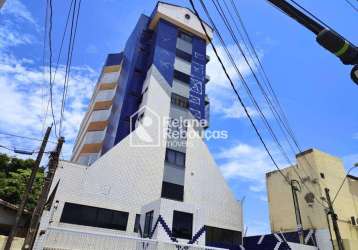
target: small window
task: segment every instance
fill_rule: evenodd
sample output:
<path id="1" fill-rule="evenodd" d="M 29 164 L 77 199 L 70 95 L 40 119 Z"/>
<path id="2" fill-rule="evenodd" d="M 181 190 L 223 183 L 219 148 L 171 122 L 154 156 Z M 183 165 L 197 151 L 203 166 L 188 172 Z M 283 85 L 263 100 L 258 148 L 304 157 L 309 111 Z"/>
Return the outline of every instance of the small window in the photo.
<path id="1" fill-rule="evenodd" d="M 188 98 L 172 93 L 171 98 L 171 102 L 172 104 L 182 108 L 187 109 L 189 108 L 189 102 Z"/>
<path id="2" fill-rule="evenodd" d="M 136 214 L 134 228 L 134 232 L 137 233 L 138 233 L 140 225 L 140 214 Z"/>
<path id="3" fill-rule="evenodd" d="M 185 154 L 178 152 L 178 154 L 176 156 L 176 165 L 181 166 L 185 166 Z"/>
<path id="4" fill-rule="evenodd" d="M 151 212 L 147 212 L 145 216 L 144 232 L 143 236 L 144 238 L 149 237 L 150 237 L 150 234 L 152 229 L 153 217 L 154 211 L 149 211 Z"/>
<path id="5" fill-rule="evenodd" d="M 167 148 L 166 150 L 166 154 L 165 161 L 170 164 L 182 167 L 185 167 L 185 153 L 184 153 Z"/>
<path id="6" fill-rule="evenodd" d="M 184 212 L 174 211 L 173 216 L 173 228 L 172 226 L 173 237 L 177 238 L 186 239 L 192 239 L 193 218 L 193 214 Z"/>
<path id="7" fill-rule="evenodd" d="M 181 31 L 179 31 L 178 36 L 180 38 L 183 40 L 185 40 L 187 42 L 192 43 L 192 36 L 188 34 Z"/>
<path id="8" fill-rule="evenodd" d="M 174 78 L 179 81 L 189 84 L 190 84 L 190 76 L 180 71 L 176 70 L 174 70 Z"/>
<path id="9" fill-rule="evenodd" d="M 162 188 L 161 197 L 164 198 L 179 201 L 183 201 L 184 191 L 184 186 L 176 184 L 163 181 L 162 186 Z"/>
<path id="10" fill-rule="evenodd" d="M 324 179 L 325 179 L 325 177 L 324 173 L 320 173 L 321 178 Z"/>

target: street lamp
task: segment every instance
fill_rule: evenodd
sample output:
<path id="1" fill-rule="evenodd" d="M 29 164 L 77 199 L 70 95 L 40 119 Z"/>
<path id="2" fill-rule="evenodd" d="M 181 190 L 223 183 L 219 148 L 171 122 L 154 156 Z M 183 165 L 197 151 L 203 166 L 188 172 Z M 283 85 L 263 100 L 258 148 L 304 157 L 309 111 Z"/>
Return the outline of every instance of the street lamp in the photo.
<path id="1" fill-rule="evenodd" d="M 354 82 L 358 85 L 358 65 L 355 65 L 352 70 L 351 73 L 351 77 Z M 356 163 L 355 166 L 357 165 L 358 167 L 358 163 Z"/>

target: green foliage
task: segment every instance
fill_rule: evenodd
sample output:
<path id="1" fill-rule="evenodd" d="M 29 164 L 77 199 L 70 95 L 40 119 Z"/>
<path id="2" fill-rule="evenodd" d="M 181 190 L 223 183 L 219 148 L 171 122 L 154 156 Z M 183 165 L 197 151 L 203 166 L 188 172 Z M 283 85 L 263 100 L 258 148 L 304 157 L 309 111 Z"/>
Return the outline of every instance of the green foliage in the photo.
<path id="1" fill-rule="evenodd" d="M 4 154 L 0 154 L 0 198 L 4 200 L 13 204 L 18 205 L 21 200 L 21 196 L 25 191 L 28 180 L 31 174 L 32 167 L 34 166 L 34 160 L 30 159 L 25 160 L 17 158 L 11 158 Z M 36 206 L 36 202 L 40 194 L 41 190 L 44 180 L 44 172 L 42 168 L 40 168 L 36 176 L 32 191 L 27 202 L 26 209 L 31 210 Z"/>

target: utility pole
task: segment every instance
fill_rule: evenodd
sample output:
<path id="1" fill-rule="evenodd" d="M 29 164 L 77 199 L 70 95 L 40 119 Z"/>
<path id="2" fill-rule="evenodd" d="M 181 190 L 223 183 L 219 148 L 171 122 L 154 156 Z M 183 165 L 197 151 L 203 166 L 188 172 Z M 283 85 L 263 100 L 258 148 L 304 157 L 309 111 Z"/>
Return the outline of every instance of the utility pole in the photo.
<path id="1" fill-rule="evenodd" d="M 291 187 L 293 199 L 294 206 L 295 210 L 295 214 L 297 225 L 297 230 L 299 235 L 300 243 L 300 244 L 304 244 L 304 236 L 302 219 L 300 211 L 299 203 L 297 195 L 297 192 L 301 192 L 301 187 L 298 181 L 296 180 L 291 180 Z M 294 184 L 295 182 L 298 184 L 299 188 Z"/>
<path id="2" fill-rule="evenodd" d="M 328 205 L 328 215 L 330 215 L 332 220 L 333 228 L 334 229 L 337 241 L 338 247 L 339 250 L 344 250 L 344 247 L 342 239 L 340 233 L 338 225 L 338 217 L 333 208 L 333 205 L 330 197 L 329 190 L 328 188 L 325 188 L 325 192 Z"/>
<path id="3" fill-rule="evenodd" d="M 27 183 L 25 193 L 22 195 L 20 204 L 18 208 L 14 224 L 7 239 L 4 249 L 5 250 L 9 250 L 12 244 L 14 237 L 16 237 L 17 230 L 24 210 L 28 200 L 30 194 L 32 190 L 33 185 L 36 178 L 36 175 L 40 166 L 41 161 L 48 141 L 50 134 L 52 126 L 48 127 L 45 134 L 42 142 L 36 159 L 33 167 L 31 173 L 30 177 Z"/>
<path id="4" fill-rule="evenodd" d="M 37 232 L 40 221 L 47 199 L 53 180 L 58 165 L 60 153 L 64 142 L 64 137 L 59 137 L 57 145 L 55 151 L 51 152 L 50 159 L 48 165 L 48 171 L 40 197 L 36 207 L 33 212 L 28 232 L 25 239 L 22 249 L 32 249 Z"/>

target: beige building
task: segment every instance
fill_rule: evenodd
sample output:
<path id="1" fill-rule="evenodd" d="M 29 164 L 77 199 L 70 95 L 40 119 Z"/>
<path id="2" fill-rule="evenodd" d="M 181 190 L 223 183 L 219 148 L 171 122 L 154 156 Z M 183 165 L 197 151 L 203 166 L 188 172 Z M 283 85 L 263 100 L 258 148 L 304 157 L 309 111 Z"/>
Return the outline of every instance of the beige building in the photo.
<path id="1" fill-rule="evenodd" d="M 325 188 L 329 188 L 331 199 L 333 200 L 346 175 L 342 161 L 338 158 L 315 149 L 311 149 L 297 155 L 297 164 L 281 170 L 287 176 L 289 180 L 295 179 L 299 181 L 302 190 L 298 194 L 299 205 L 304 229 L 316 229 L 316 237 L 321 250 L 332 249 L 331 237 L 336 246 L 336 239 L 332 225 L 331 219 L 327 220 L 327 216 L 324 208 L 321 204 L 327 206 L 325 195 Z M 297 226 L 291 188 L 277 170 L 266 174 L 267 187 L 271 228 L 272 232 L 282 232 L 297 231 Z M 358 178 L 354 176 L 349 175 L 334 203 L 334 208 L 339 220 L 338 224 L 344 244 L 346 250 L 354 250 L 358 249 Z M 302 177 L 301 181 L 298 174 Z"/>

